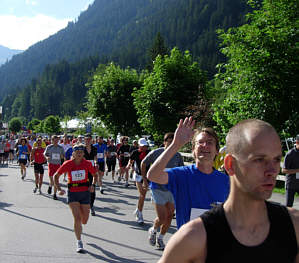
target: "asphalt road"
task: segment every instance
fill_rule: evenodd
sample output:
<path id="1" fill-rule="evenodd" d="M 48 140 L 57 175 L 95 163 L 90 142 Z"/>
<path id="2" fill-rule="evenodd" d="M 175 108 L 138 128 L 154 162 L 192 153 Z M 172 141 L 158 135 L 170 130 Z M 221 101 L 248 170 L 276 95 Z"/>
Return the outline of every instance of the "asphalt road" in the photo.
<path id="1" fill-rule="evenodd" d="M 147 238 L 147 231 L 156 215 L 150 200 L 150 193 L 148 193 L 143 212 L 145 223 L 142 227 L 135 222 L 135 218 L 132 214 L 136 207 L 137 199 L 137 191 L 132 181 L 128 189 L 122 184 L 113 184 L 110 176 L 104 178 L 105 193 L 101 195 L 98 189 L 95 203 L 96 217 L 90 216 L 89 221 L 83 228 L 83 234 L 82 238 L 86 254 L 79 254 L 75 252 L 76 246 L 75 236 L 73 232 L 73 219 L 70 211 L 66 203 L 66 197 L 59 197 L 59 201 L 54 201 L 51 196 L 46 193 L 48 186 L 47 170 L 45 174 L 43 190 L 43 195 L 33 194 L 34 181 L 33 168 L 29 166 L 25 180 L 21 180 L 19 167 L 15 164 L 0 168 L 0 262 L 34 262 L 49 262 L 62 263 L 75 262 L 103 262 L 122 263 L 157 262 L 162 252 L 149 245 Z M 165 243 L 176 230 L 175 220 L 173 220 L 171 228 L 165 237 Z M 284 195 L 274 193 L 271 199 L 277 202 L 284 203 Z M 296 199 L 294 207 L 299 209 L 299 200 Z"/>

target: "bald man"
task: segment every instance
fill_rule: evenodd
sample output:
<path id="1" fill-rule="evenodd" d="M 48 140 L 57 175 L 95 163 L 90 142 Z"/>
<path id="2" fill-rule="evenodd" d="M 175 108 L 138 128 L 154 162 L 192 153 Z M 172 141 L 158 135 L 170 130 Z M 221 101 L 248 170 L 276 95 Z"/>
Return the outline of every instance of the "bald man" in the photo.
<path id="1" fill-rule="evenodd" d="M 170 239 L 159 263 L 211 262 L 299 262 L 298 250 L 299 226 L 299 211 L 266 201 L 270 198 L 279 172 L 282 155 L 280 139 L 272 125 L 260 120 L 253 119 L 243 121 L 231 128 L 226 138 L 227 152 L 224 162 L 224 166 L 230 177 L 231 189 L 227 201 L 207 212 L 200 217 L 186 224 Z M 192 127 L 192 118 L 186 118 L 182 125 L 178 127 L 174 140 L 187 140 L 191 133 Z"/>

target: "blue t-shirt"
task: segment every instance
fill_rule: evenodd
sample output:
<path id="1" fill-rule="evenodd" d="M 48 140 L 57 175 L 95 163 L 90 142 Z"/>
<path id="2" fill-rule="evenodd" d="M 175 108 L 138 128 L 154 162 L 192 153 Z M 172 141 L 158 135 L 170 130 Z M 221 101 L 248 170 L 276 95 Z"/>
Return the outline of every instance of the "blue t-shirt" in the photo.
<path id="1" fill-rule="evenodd" d="M 28 158 L 28 154 L 26 153 L 25 155 L 24 152 L 29 152 L 28 149 L 28 147 L 26 145 L 22 146 L 23 145 L 18 145 L 18 159 L 27 160 Z"/>
<path id="2" fill-rule="evenodd" d="M 73 152 L 73 148 L 71 147 L 65 152 L 65 156 L 66 160 L 70 160 Z"/>
<path id="3" fill-rule="evenodd" d="M 93 145 L 97 148 L 97 161 L 100 162 L 104 162 L 104 159 L 105 153 L 107 150 L 107 145 L 105 144 L 104 143 L 100 145 L 98 143 Z"/>
<path id="4" fill-rule="evenodd" d="M 171 168 L 166 170 L 168 174 L 168 188 L 173 194 L 175 200 L 177 227 L 179 228 L 190 220 L 191 208 L 212 209 L 211 204 L 218 202 L 223 202 L 227 199 L 229 192 L 229 177 L 225 174 L 215 170 L 210 174 L 205 174 L 199 171 L 194 163 L 193 165 Z"/>

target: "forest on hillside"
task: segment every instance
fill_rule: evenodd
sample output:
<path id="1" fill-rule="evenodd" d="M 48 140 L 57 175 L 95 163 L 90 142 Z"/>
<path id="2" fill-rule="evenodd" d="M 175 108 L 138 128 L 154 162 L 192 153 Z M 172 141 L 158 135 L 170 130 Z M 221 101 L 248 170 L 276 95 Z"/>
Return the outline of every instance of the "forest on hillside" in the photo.
<path id="1" fill-rule="evenodd" d="M 66 28 L 51 36 L 47 39 L 32 46 L 22 54 L 14 56 L 12 60 L 0 67 L 0 102 L 7 93 L 15 89 L 19 90 L 31 83 L 32 79 L 36 79 L 41 76 L 47 65 L 54 65 L 63 60 L 73 63 L 95 56 L 99 57 L 99 62 L 105 64 L 112 61 L 123 67 L 129 66 L 140 70 L 146 68 L 149 62 L 147 52 L 159 31 L 170 49 L 176 46 L 182 50 L 189 50 L 198 61 L 203 69 L 207 71 L 210 78 L 214 76 L 216 64 L 224 61 L 224 57 L 219 51 L 216 30 L 220 28 L 226 29 L 238 26 L 244 22 L 244 15 L 250 9 L 245 0 L 125 0 L 96 0 L 89 8 L 79 16 L 75 22 L 70 22 Z"/>
<path id="2" fill-rule="evenodd" d="M 20 116 L 24 124 L 34 118 L 44 119 L 51 114 L 62 117 L 75 115 L 82 110 L 89 116 L 99 118 L 108 131 L 115 133 L 119 130 L 128 135 L 146 132 L 158 138 L 163 132 L 175 129 L 178 118 L 188 115 L 194 116 L 199 123 L 207 123 L 215 128 L 223 138 L 231 126 L 244 119 L 257 118 L 270 122 L 284 138 L 298 133 L 299 125 L 298 108 L 299 100 L 298 69 L 299 65 L 298 48 L 298 2 L 294 0 L 264 0 L 262 1 L 249 1 L 252 10 L 247 16 L 243 25 L 217 31 L 219 41 L 217 48 L 225 58 L 217 67 L 217 74 L 212 78 L 203 66 L 201 57 L 184 48 L 169 46 L 169 39 L 159 32 L 143 54 L 145 58 L 143 67 L 131 67 L 109 59 L 103 64 L 101 56 L 93 56 L 74 62 L 63 60 L 56 64 L 48 65 L 42 74 L 22 89 L 15 88 L 14 92 L 5 96 L 3 100 L 5 118 Z M 141 58 L 132 56 L 132 60 L 136 61 Z M 124 51 L 122 55 L 132 54 Z"/>

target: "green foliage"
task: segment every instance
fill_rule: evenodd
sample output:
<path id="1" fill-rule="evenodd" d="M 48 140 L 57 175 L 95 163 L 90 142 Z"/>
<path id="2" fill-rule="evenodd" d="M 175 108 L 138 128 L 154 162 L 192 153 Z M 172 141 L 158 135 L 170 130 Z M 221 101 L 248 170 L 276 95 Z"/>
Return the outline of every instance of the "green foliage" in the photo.
<path id="1" fill-rule="evenodd" d="M 59 134 L 61 132 L 60 119 L 58 116 L 55 116 L 51 115 L 47 117 L 46 118 L 43 122 L 43 132 L 50 134 Z"/>
<path id="2" fill-rule="evenodd" d="M 37 128 L 37 126 L 38 128 L 41 122 L 42 121 L 35 118 L 34 118 L 28 123 L 27 127 L 28 125 L 28 129 L 33 130 L 31 131 L 36 132 Z"/>
<path id="3" fill-rule="evenodd" d="M 20 119 L 21 118 L 16 117 L 12 118 L 9 122 L 9 129 L 11 132 L 16 133 L 20 131 L 22 127 L 22 123 Z"/>
<path id="4" fill-rule="evenodd" d="M 198 98 L 199 90 L 199 85 L 203 86 L 207 80 L 204 73 L 200 68 L 198 63 L 194 62 L 189 52 L 182 53 L 175 47 L 171 52 L 170 56 L 167 55 L 163 57 L 159 55 L 155 61 L 153 71 L 144 81 L 144 83 L 141 89 L 135 89 L 133 94 L 134 100 L 134 105 L 137 111 L 138 116 L 138 120 L 146 132 L 153 135 L 155 140 L 159 140 L 166 132 L 174 131 L 179 119 L 185 116 L 185 111 L 187 107 L 195 103 Z"/>
<path id="5" fill-rule="evenodd" d="M 257 118 L 265 120 L 271 123 L 280 132 L 284 131 L 290 134 L 295 134 L 299 129 L 299 112 L 298 108 L 299 102 L 298 70 L 299 66 L 298 25 L 299 27 L 298 12 L 298 1 L 294 0 L 264 0 L 260 9 L 255 11 L 248 15 L 248 23 L 238 28 L 232 28 L 225 32 L 220 32 L 224 47 L 222 51 L 229 59 L 227 64 L 220 66 L 220 72 L 217 76 L 217 81 L 221 81 L 222 94 L 226 93 L 225 99 L 214 104 L 215 113 L 214 118 L 224 134 L 233 125 L 242 119 L 253 118 Z M 250 4 L 255 4 L 252 0 Z"/>
<path id="6" fill-rule="evenodd" d="M 83 12 L 75 22 L 69 22 L 68 26 L 45 40 L 35 44 L 22 53 L 15 56 L 0 68 L 0 100 L 13 88 L 17 86 L 24 87 L 30 83 L 32 79 L 42 74 L 47 66 L 59 63 L 63 60 L 73 63 L 91 56 L 100 55 L 102 64 L 113 61 L 123 68 L 128 66 L 138 69 L 144 69 L 148 61 L 147 51 L 152 45 L 154 39 L 159 31 L 170 48 L 177 46 L 182 50 L 190 50 L 194 56 L 200 58 L 202 68 L 208 71 L 211 78 L 215 72 L 215 65 L 223 60 L 223 56 L 219 53 L 217 36 L 215 30 L 219 28 L 226 28 L 240 25 L 243 21 L 243 16 L 246 12 L 246 0 L 155 0 L 151 1 L 145 0 L 128 0 L 124 1 L 98 0 L 92 4 L 90 8 Z M 50 89 L 55 87 L 54 83 L 47 85 Z M 42 118 L 47 115 L 38 116 L 35 112 L 34 117 Z M 44 112 L 48 107 L 40 106 Z M 58 114 L 50 108 L 52 112 L 46 114 Z M 70 113 L 61 113 L 62 116 Z"/>
<path id="7" fill-rule="evenodd" d="M 92 82 L 88 84 L 90 88 L 88 92 L 88 102 L 86 106 L 93 117 L 98 117 L 111 132 L 116 135 L 119 132 L 126 135 L 132 135 L 140 133 L 140 127 L 137 121 L 136 112 L 133 105 L 133 98 L 131 94 L 134 88 L 139 89 L 142 84 L 142 73 L 140 77 L 136 70 L 128 68 L 122 69 L 114 64 L 112 63 L 104 69 L 101 64 L 98 69 L 93 78 Z"/>

